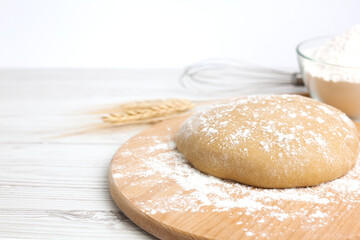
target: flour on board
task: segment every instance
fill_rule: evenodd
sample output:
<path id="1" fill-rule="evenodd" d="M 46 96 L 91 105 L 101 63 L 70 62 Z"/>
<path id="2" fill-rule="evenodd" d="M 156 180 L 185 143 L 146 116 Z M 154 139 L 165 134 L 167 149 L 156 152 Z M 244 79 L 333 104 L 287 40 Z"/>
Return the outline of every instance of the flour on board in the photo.
<path id="1" fill-rule="evenodd" d="M 155 194 L 150 194 L 148 199 L 134 201 L 138 208 L 148 215 L 163 214 L 174 212 L 180 213 L 191 212 L 215 212 L 229 214 L 229 218 L 234 218 L 235 222 L 249 237 L 253 235 L 247 222 L 242 220 L 242 216 L 250 216 L 259 227 L 271 223 L 290 221 L 300 221 L 299 227 L 306 229 L 318 228 L 331 223 L 337 218 L 341 218 L 348 211 L 352 211 L 360 207 L 360 158 L 352 169 L 344 176 L 333 181 L 312 187 L 283 189 L 265 189 L 255 188 L 231 181 L 221 179 L 202 173 L 196 169 L 177 151 L 174 139 L 174 129 L 168 126 L 165 130 L 169 133 L 160 136 L 146 135 L 135 137 L 133 141 L 139 141 L 147 143 L 136 147 L 125 144 L 119 154 L 119 159 L 136 159 L 136 168 L 131 165 L 126 165 L 126 161 L 120 161 L 113 165 L 113 178 L 125 185 L 130 186 L 149 187 L 149 189 L 158 189 Z M 283 148 L 287 148 L 287 141 L 293 141 L 297 132 L 303 130 L 304 126 L 297 126 L 285 133 L 280 131 L 275 134 Z M 237 136 L 244 138 L 252 136 L 248 129 L 239 129 L 228 139 L 236 145 Z M 309 132 L 309 144 L 326 145 L 326 141 L 313 132 Z M 260 128 L 265 132 L 273 132 L 277 130 L 271 127 L 279 123 L 269 121 Z M 345 211 L 335 211 L 335 214 L 327 214 L 337 205 L 347 206 Z M 260 143 L 265 152 L 268 148 L 270 143 L 266 141 Z M 321 106 L 317 110 L 327 112 L 334 111 L 330 108 Z M 202 118 L 200 121 L 191 123 L 193 127 L 199 124 L 206 124 Z M 226 125 L 231 124 L 231 119 L 218 125 Z M 208 132 L 211 136 L 214 132 L 209 124 Z M 316 123 L 322 124 L 323 119 L 315 118 Z M 305 206 L 300 208 L 289 208 L 288 205 L 299 206 Z M 345 118 L 345 124 L 353 124 Z M 261 234 L 256 236 L 267 238 L 268 236 Z M 243 154 L 248 154 L 245 148 Z M 302 117 L 308 117 L 305 113 Z"/>
<path id="2" fill-rule="evenodd" d="M 280 221 L 291 220 L 298 220 L 302 222 L 301 227 L 308 228 L 320 227 L 331 222 L 342 214 L 327 216 L 327 210 L 330 203 L 335 204 L 340 202 L 348 206 L 349 212 L 353 206 L 360 206 L 360 161 L 358 160 L 354 168 L 341 178 L 327 183 L 312 187 L 284 189 L 260 189 L 221 179 L 202 173 L 191 166 L 176 149 L 176 145 L 171 137 L 149 136 L 145 138 L 151 144 L 128 151 L 124 151 L 119 154 L 127 158 L 132 157 L 138 160 L 137 169 L 130 169 L 120 164 L 114 165 L 113 172 L 113 177 L 133 186 L 159 186 L 164 194 L 157 195 L 144 201 L 137 201 L 136 204 L 147 214 L 152 214 L 174 212 L 204 212 L 209 211 L 207 206 L 212 206 L 212 212 L 226 212 L 231 211 L 237 215 L 251 215 L 259 225 L 274 220 Z M 284 207 L 290 203 L 310 203 L 310 208 L 291 209 Z M 175 189 L 172 184 L 177 185 Z"/>

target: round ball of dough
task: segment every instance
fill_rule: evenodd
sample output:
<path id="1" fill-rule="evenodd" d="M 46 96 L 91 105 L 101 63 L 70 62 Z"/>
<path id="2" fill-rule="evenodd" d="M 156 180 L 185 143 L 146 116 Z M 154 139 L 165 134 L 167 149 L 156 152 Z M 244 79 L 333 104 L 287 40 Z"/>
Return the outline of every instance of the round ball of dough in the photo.
<path id="1" fill-rule="evenodd" d="M 333 180 L 343 175 L 354 166 L 358 153 L 359 143 L 356 126 L 344 113 L 332 107 L 314 100 L 296 95 L 266 95 L 262 96 L 248 96 L 222 102 L 207 109 L 195 113 L 184 122 L 176 137 L 177 148 L 194 167 L 201 171 L 217 177 L 236 181 L 248 185 L 266 188 L 284 188 L 310 186 Z"/>

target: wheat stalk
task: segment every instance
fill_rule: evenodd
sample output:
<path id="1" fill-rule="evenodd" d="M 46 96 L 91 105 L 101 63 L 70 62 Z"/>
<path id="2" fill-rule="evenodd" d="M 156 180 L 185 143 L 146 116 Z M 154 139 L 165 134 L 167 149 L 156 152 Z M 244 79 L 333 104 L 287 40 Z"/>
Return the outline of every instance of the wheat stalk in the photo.
<path id="1" fill-rule="evenodd" d="M 167 99 L 165 100 L 156 100 L 140 101 L 128 103 L 123 104 L 117 107 L 120 111 L 119 113 L 110 113 L 102 118 L 103 122 L 119 125 L 125 124 L 140 123 L 144 123 L 157 122 L 173 116 L 178 115 L 191 109 L 196 105 L 189 100 L 181 99 Z"/>

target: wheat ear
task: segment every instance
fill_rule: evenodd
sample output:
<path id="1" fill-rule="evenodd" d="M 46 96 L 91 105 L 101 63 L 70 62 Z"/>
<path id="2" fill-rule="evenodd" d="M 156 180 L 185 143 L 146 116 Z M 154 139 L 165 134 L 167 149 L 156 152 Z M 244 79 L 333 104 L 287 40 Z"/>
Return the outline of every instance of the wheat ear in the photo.
<path id="1" fill-rule="evenodd" d="M 167 99 L 165 100 L 157 100 L 141 101 L 129 103 L 122 104 L 117 108 L 122 112 L 116 113 L 110 113 L 102 118 L 103 122 L 119 125 L 123 124 L 140 123 L 144 123 L 155 122 L 163 120 L 170 117 L 187 111 L 193 108 L 195 104 L 188 100 L 182 99 Z"/>

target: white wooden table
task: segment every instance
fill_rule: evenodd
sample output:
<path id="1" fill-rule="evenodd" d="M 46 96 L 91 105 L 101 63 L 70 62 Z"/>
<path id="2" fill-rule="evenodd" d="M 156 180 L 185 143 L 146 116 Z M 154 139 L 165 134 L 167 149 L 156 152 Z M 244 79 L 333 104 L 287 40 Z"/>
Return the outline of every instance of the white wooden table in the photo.
<path id="1" fill-rule="evenodd" d="M 155 239 L 131 222 L 114 204 L 109 193 L 107 183 L 107 168 L 112 156 L 118 147 L 130 137 L 148 126 L 142 126 L 101 130 L 64 137 L 58 135 L 74 131 L 90 124 L 100 122 L 99 115 L 88 113 L 105 106 L 126 101 L 175 97 L 194 99 L 207 98 L 203 96 L 198 96 L 182 88 L 177 82 L 182 70 L 24 70 L 15 69 L 11 70 L 0 70 L 0 239 Z M 289 87 L 289 91 L 303 91 L 303 89 Z"/>

